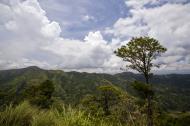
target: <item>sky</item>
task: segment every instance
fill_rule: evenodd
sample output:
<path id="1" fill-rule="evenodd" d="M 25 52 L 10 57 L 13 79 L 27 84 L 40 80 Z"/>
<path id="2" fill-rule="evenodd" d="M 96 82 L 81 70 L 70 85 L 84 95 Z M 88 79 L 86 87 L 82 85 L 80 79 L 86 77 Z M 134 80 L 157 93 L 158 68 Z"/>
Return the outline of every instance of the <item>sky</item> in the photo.
<path id="1" fill-rule="evenodd" d="M 116 73 L 121 72 L 125 67 L 126 63 L 123 61 L 113 53 L 116 49 L 128 43 L 132 37 L 147 36 L 155 38 L 164 46 L 168 49 L 166 53 L 156 60 L 153 63 L 164 64 L 158 69 L 154 69 L 153 72 L 162 74 L 171 73 L 190 73 L 190 0 L 0 0 L 0 69 L 2 70 L 6 69 L 21 68 L 29 66 L 37 66 L 46 69 L 60 69 L 66 71 L 93 72 L 102 73 Z"/>

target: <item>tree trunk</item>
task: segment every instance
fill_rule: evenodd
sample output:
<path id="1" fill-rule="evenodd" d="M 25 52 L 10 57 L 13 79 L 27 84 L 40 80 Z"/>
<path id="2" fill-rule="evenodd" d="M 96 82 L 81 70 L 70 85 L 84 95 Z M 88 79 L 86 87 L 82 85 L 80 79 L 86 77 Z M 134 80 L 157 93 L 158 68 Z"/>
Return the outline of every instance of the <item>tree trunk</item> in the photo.
<path id="1" fill-rule="evenodd" d="M 150 93 L 148 93 L 147 98 L 148 105 L 147 108 L 147 126 L 153 126 L 153 116 L 152 103 L 152 97 Z M 146 83 L 149 84 L 149 77 L 147 76 L 145 76 L 146 80 Z"/>
<path id="2" fill-rule="evenodd" d="M 104 105 L 103 109 L 106 116 L 110 114 L 108 102 L 108 98 L 107 94 L 105 94 L 104 99 Z"/>
<path id="3" fill-rule="evenodd" d="M 152 104 L 152 98 L 149 94 L 147 100 L 148 101 L 147 112 L 147 116 L 148 126 L 153 126 L 153 117 Z"/>

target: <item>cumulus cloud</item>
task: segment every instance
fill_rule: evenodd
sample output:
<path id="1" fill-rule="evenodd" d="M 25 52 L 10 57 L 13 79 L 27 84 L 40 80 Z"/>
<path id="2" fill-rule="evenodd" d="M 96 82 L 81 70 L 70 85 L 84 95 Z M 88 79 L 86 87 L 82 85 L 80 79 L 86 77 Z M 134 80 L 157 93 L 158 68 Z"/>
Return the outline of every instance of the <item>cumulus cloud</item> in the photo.
<path id="1" fill-rule="evenodd" d="M 73 70 L 93 72 L 112 72 L 112 70 L 119 70 L 120 64 L 121 64 L 120 59 L 113 55 L 113 51 L 117 44 L 112 44 L 105 41 L 100 31 L 94 32 L 89 32 L 89 34 L 84 37 L 84 40 L 74 40 L 61 37 L 60 36 L 61 29 L 58 23 L 54 21 L 50 21 L 46 15 L 46 13 L 40 6 L 37 0 L 27 0 L 25 1 L 11 1 L 8 3 L 1 2 L 0 4 L 1 10 L 0 17 L 6 17 L 6 19 L 2 18 L 0 20 L 1 23 L 0 32 L 5 35 L 0 44 L 1 51 L 0 56 L 0 65 L 1 69 L 5 69 L 18 67 L 24 67 L 32 65 L 36 65 L 45 68 L 54 68 L 66 70 Z M 112 64 L 110 63 L 115 62 Z"/>
<path id="2" fill-rule="evenodd" d="M 69 39 L 60 36 L 61 30 L 59 23 L 48 18 L 45 10 L 43 10 L 37 0 L 2 0 L 0 3 L 0 46 L 0 69 L 19 68 L 34 65 L 44 68 L 51 69 L 62 69 L 68 71 L 73 70 L 91 72 L 107 72 L 109 73 L 120 72 L 120 68 L 126 64 L 122 62 L 120 58 L 116 57 L 113 53 L 114 50 L 122 45 L 127 43 L 132 36 L 149 35 L 159 40 L 162 44 L 168 48 L 168 52 L 156 62 L 166 64 L 160 68 L 164 70 L 190 69 L 190 56 L 188 36 L 190 36 L 190 22 L 189 24 L 190 16 L 189 11 L 190 4 L 183 1 L 176 0 L 172 2 L 155 0 L 142 0 L 141 2 L 137 0 L 130 0 L 126 1 L 126 6 L 130 8 L 128 17 L 118 19 L 113 26 L 105 30 L 105 34 L 110 34 L 114 36 L 109 43 L 104 37 L 100 31 L 90 32 L 85 36 L 83 40 Z M 83 17 L 83 21 L 87 21 L 92 20 L 93 17 L 87 15 Z"/>
<path id="3" fill-rule="evenodd" d="M 126 0 L 126 6 L 130 7 L 130 16 L 123 18 L 118 19 L 112 28 L 106 28 L 105 33 L 114 35 L 115 37 L 124 38 L 130 38 L 134 36 L 145 36 L 147 35 L 155 38 L 159 40 L 164 46 L 168 48 L 168 50 L 164 57 L 156 61 L 158 63 L 164 63 L 165 65 L 164 69 L 171 68 L 174 70 L 181 68 L 181 70 L 190 70 L 189 64 L 190 64 L 189 60 L 190 54 L 189 48 L 190 46 L 189 38 L 190 34 L 190 7 L 190 3 L 186 3 L 185 4 L 186 0 L 179 1 L 179 0 L 170 1 L 164 0 L 166 1 L 158 0 L 144 0 L 140 1 L 136 0 Z"/>
<path id="4" fill-rule="evenodd" d="M 101 72 L 110 71 L 114 69 L 115 70 L 119 70 L 119 68 L 121 64 L 121 60 L 115 56 L 114 56 L 113 52 L 116 47 L 117 46 L 111 46 L 108 42 L 104 40 L 99 30 L 96 32 L 91 32 L 85 37 L 83 41 L 66 39 L 60 38 L 53 43 L 55 44 L 49 44 L 48 46 L 44 47 L 44 49 L 53 53 L 60 56 L 62 58 L 61 63 L 59 67 L 63 67 L 66 70 L 85 70 L 89 72 L 88 69 L 91 71 L 96 72 Z M 111 58 L 115 60 L 114 64 L 106 65 L 111 62 L 112 62 Z"/>
<path id="5" fill-rule="evenodd" d="M 30 0 L 21 2 L 13 0 L 8 3 L 9 4 L 0 3 L 1 10 L 0 17 L 6 17 L 5 19 L 1 18 L 0 20 L 1 24 L 0 31 L 3 36 L 1 36 L 0 48 L 1 50 L 1 60 L 3 59 L 8 60 L 22 58 L 31 54 L 38 50 L 40 50 L 41 46 L 45 45 L 49 42 L 56 38 L 58 35 L 59 37 L 60 29 L 58 23 L 54 22 L 50 22 L 46 16 L 45 11 L 41 9 L 39 3 L 35 0 Z"/>

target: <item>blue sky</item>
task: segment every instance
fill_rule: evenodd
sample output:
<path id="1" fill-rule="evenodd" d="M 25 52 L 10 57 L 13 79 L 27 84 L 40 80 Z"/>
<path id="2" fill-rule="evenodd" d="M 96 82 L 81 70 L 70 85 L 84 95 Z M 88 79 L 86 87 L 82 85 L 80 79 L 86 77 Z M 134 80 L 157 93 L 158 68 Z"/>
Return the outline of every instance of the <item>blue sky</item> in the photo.
<path id="1" fill-rule="evenodd" d="M 98 0 L 100 1 L 94 0 L 43 0 L 39 1 L 43 9 L 46 10 L 48 16 L 50 20 L 54 20 L 60 23 L 60 25 L 63 31 L 62 31 L 61 35 L 68 38 L 79 39 L 83 39 L 86 34 L 91 31 L 103 30 L 106 28 L 104 27 L 109 27 L 113 25 L 120 17 L 126 17 L 128 14 L 128 10 L 124 0 Z M 51 5 L 52 6 L 47 6 L 47 5 Z"/>
<path id="2" fill-rule="evenodd" d="M 45 69 L 61 69 L 65 71 L 70 71 L 112 73 L 122 72 L 120 68 L 124 68 L 126 64 L 112 52 L 129 41 L 132 37 L 145 36 L 149 36 L 155 38 L 164 46 L 169 50 L 158 59 L 153 62 L 157 64 L 164 64 L 158 69 L 154 69 L 153 72 L 157 71 L 157 73 L 190 73 L 190 44 L 189 40 L 190 32 L 190 0 L 0 0 L 0 69 L 5 69 L 20 68 L 30 66 L 38 66 Z"/>

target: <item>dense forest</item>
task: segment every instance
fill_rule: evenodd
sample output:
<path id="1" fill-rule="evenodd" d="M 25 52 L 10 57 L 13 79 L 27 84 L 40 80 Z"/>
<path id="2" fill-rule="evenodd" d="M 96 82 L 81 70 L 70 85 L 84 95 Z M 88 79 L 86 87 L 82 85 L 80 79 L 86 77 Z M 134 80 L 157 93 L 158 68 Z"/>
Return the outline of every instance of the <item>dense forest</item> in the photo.
<path id="1" fill-rule="evenodd" d="M 68 126 L 102 126 L 115 126 L 119 125 L 140 126 L 146 125 L 146 120 L 145 109 L 146 103 L 141 94 L 134 89 L 133 84 L 134 81 L 144 81 L 143 75 L 126 72 L 112 75 L 106 74 L 70 72 L 66 72 L 59 70 L 44 70 L 34 66 L 33 66 L 21 69 L 5 70 L 0 71 L 0 103 L 1 107 L 0 118 L 0 125 L 13 126 L 25 126 L 29 125 L 40 126 L 57 126 L 61 125 Z M 170 74 L 166 75 L 154 75 L 150 82 L 154 85 L 154 115 L 156 125 L 161 126 L 187 126 L 190 122 L 190 89 L 189 85 L 190 79 L 190 74 Z M 105 94 L 108 98 L 108 110 L 105 106 Z"/>

